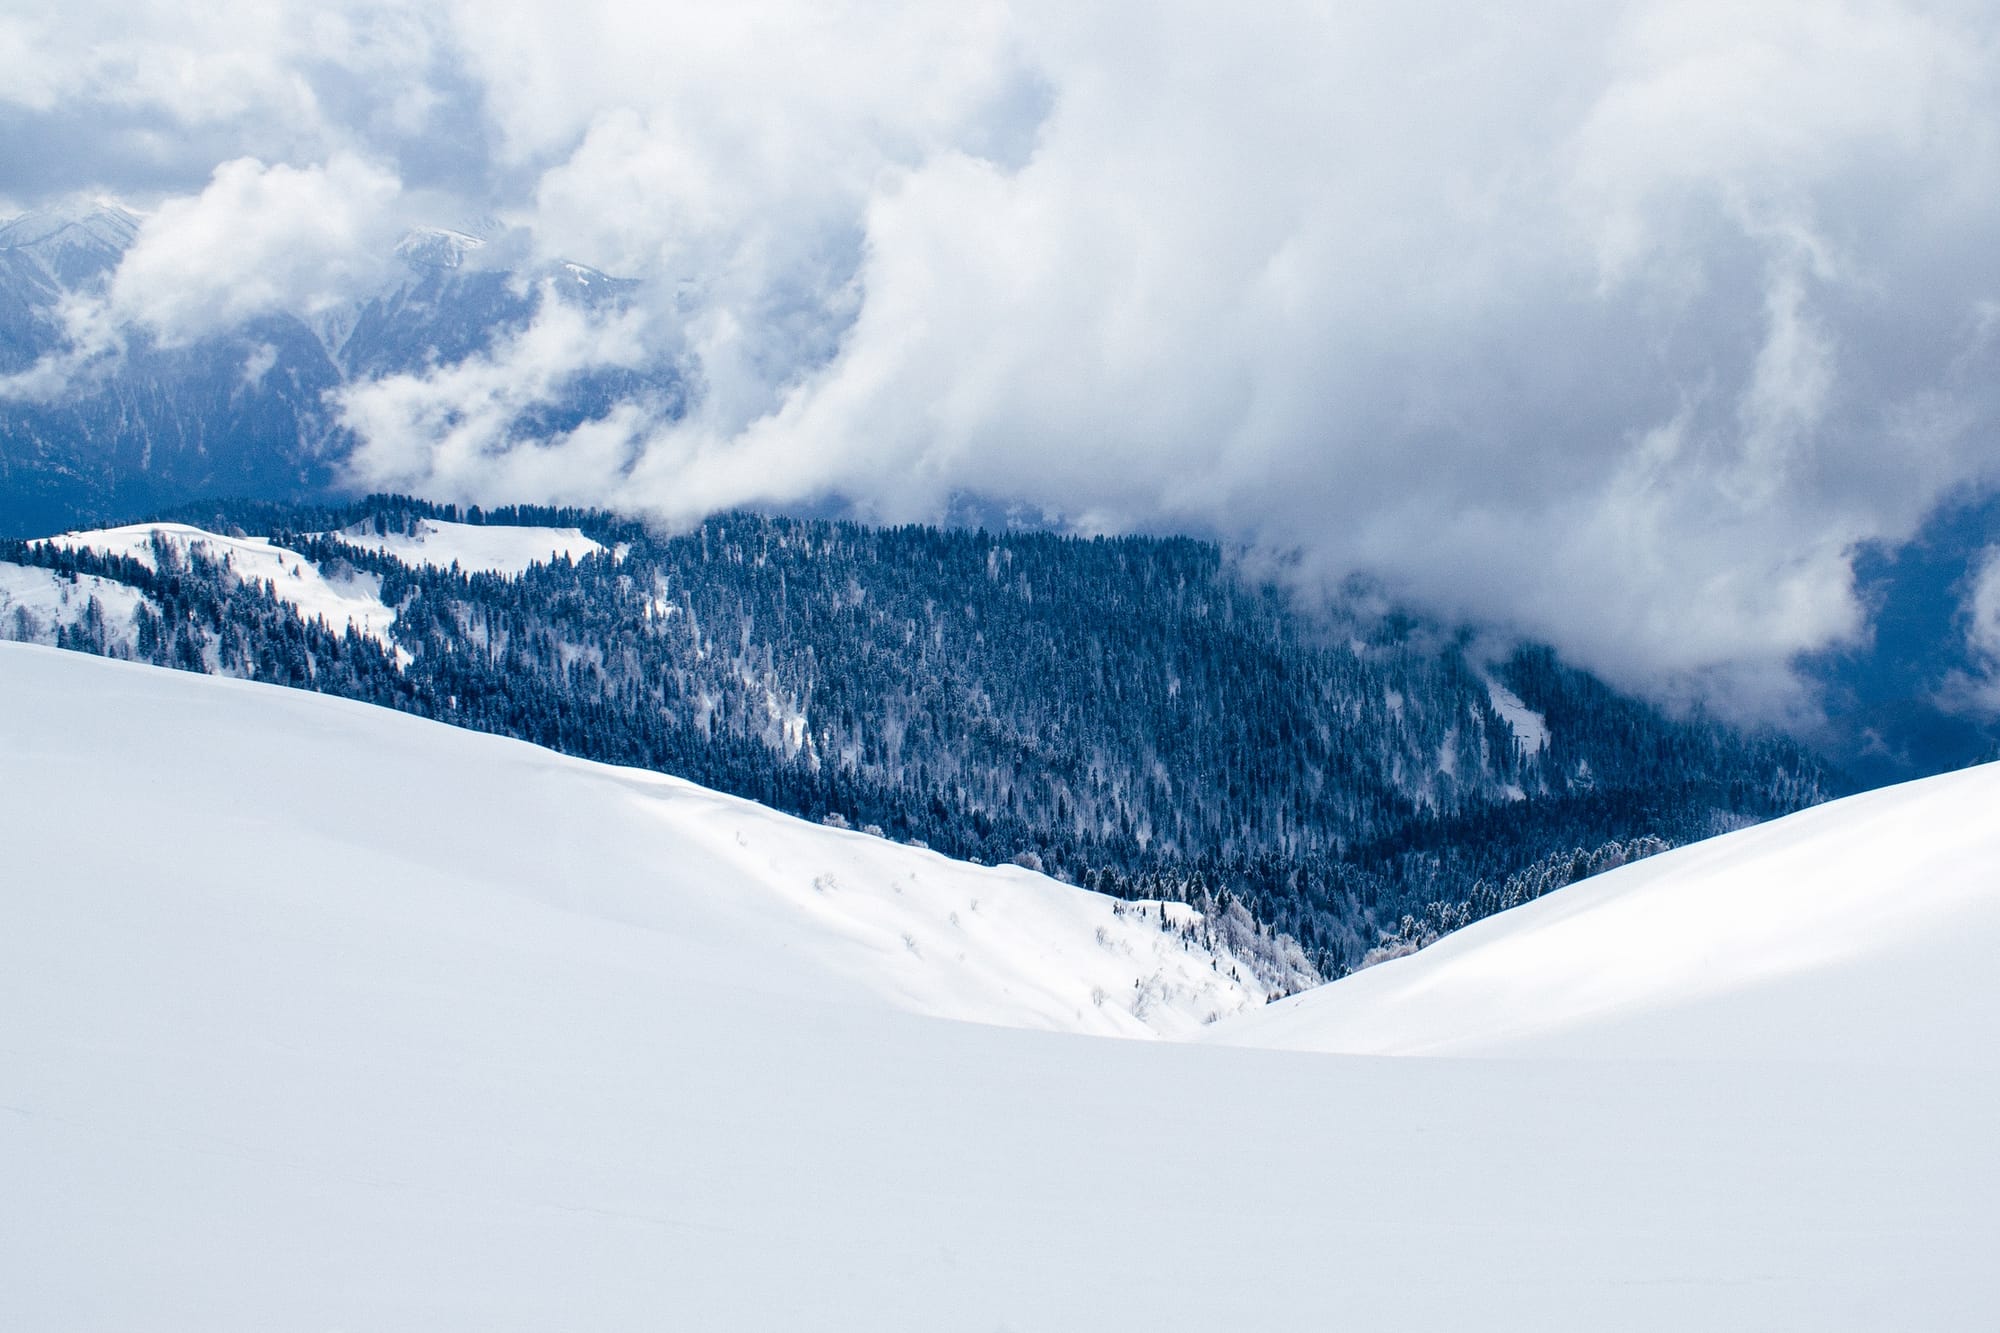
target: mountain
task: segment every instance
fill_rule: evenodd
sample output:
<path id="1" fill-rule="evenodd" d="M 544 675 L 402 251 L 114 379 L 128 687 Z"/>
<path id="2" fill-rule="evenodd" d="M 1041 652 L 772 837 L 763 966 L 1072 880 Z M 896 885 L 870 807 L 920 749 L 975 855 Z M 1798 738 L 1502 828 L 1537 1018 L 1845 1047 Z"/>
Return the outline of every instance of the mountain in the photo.
<path id="1" fill-rule="evenodd" d="M 0 398 L 0 532 L 43 531 L 86 517 L 157 507 L 198 493 L 317 494 L 330 485 L 337 453 L 322 397 L 342 380 L 321 341 L 297 319 L 266 316 L 232 333 L 180 347 L 160 347 L 139 336 L 111 362 L 84 368 L 54 399 L 32 395 Z M 33 212 L 0 227 L 0 374 L 20 373 L 64 349 L 63 302 L 102 293 L 138 230 L 139 218 L 113 205 L 82 205 Z"/>
<path id="2" fill-rule="evenodd" d="M 1021 871 L 962 867 L 872 838 L 802 825 L 674 782 L 324 697 L 0 643 L 0 825 L 9 869 L 0 886 L 0 1142 L 9 1243 L 0 1247 L 0 1325 L 23 1328 L 736 1329 L 1138 1330 L 1267 1322 L 1410 1329 L 1986 1327 L 2000 1314 L 1988 1108 L 2000 1082 L 1990 1042 L 1941 1057 L 1921 1039 L 1890 1069 L 1872 1037 L 1853 1050 L 1732 1045 L 1735 1011 L 1720 991 L 1707 1030 L 1721 1059 L 1569 1057 L 1357 1058 L 1224 1045 L 1263 1014 L 1212 1025 L 1213 1041 L 1114 1040 L 992 1024 L 1097 1025 L 1125 1001 L 1079 997 L 1084 967 L 1125 967 L 1163 932 L 1101 900 Z M 1886 922 L 1945 863 L 1969 885 L 1996 851 L 1925 788 L 1873 831 L 1911 854 L 1905 873 L 1848 880 Z M 1841 984 L 1991 1012 L 1988 981 L 1889 950 L 1859 973 L 1838 963 L 1853 935 L 1818 940 L 1805 919 L 1794 955 L 1824 954 L 1813 996 L 1842 1008 Z M 1946 961 L 1992 952 L 1991 911 L 1966 901 Z M 1737 834 L 1708 862 L 1678 853 L 1679 901 L 1700 904 L 1703 873 L 1733 865 Z M 1726 941 L 1730 923 L 1652 915 L 1626 925 Z M 1513 1000 L 1495 985 L 1457 1022 L 1477 1032 Z M 1336 983 L 1335 997 L 1421 958 Z M 1922 939 L 1950 935 L 1929 899 Z"/>
<path id="3" fill-rule="evenodd" d="M 490 352 L 552 299 L 600 310 L 623 308 L 637 284 L 573 263 L 533 263 L 519 258 L 496 222 L 413 229 L 396 248 L 391 280 L 310 321 L 275 314 L 187 345 L 163 347 L 134 332 L 122 353 L 82 369 L 54 396 L 0 396 L 0 536 L 33 536 L 169 511 L 200 496 L 315 503 L 349 498 L 346 462 L 356 445 L 329 396 L 384 376 L 419 373 Z M 2000 501 L 1989 494 L 1955 497 L 1908 543 L 1867 545 L 1856 553 L 1857 591 L 1873 615 L 1866 640 L 1808 655 L 1795 665 L 1826 715 L 1823 724 L 1801 723 L 1795 736 L 1863 786 L 1905 780 L 2000 756 L 2000 730 L 1987 694 L 1958 688 L 1960 680 L 1988 681 L 1995 673 L 1994 652 L 1967 647 L 1966 592 L 2000 537 Z M 112 201 L 82 200 L 37 210 L 0 225 L 0 377 L 21 373 L 64 349 L 63 303 L 101 293 L 144 221 Z M 560 435 L 636 399 L 668 417 L 684 410 L 691 388 L 673 366 L 601 371 L 574 376 L 551 403 L 526 412 L 515 425 L 524 435 Z M 962 495 L 953 504 L 954 524 L 1011 529 L 1019 515 Z M 1448 918 L 1424 922 L 1417 913 L 1411 938 L 1431 938 Z"/>
<path id="4" fill-rule="evenodd" d="M 0 605 L 0 634 L 336 693 L 590 757 L 666 771 L 787 811 L 988 863 L 1013 860 L 1121 898 L 1174 899 L 1209 914 L 1238 903 L 1266 928 L 1297 940 L 1319 975 L 1337 974 L 1612 865 L 1824 799 L 1839 781 L 1791 742 L 1663 715 L 1531 646 L 1494 659 L 1477 654 L 1470 632 L 1365 610 L 1360 602 L 1307 606 L 1239 571 L 1216 546 L 1185 540 L 1097 540 L 725 516 L 673 538 L 603 513 L 525 510 L 483 515 L 387 497 L 337 510 L 222 506 L 203 522 L 91 531 L 0 551 L 0 558 L 53 576 L 118 580 L 146 598 L 124 625 L 50 611 L 46 592 L 20 615 Z"/>
<path id="5" fill-rule="evenodd" d="M 573 263 L 511 268 L 491 257 L 482 236 L 446 229 L 423 229 L 403 239 L 392 281 L 312 321 L 277 313 L 185 345 L 164 346 L 133 330 L 122 353 L 81 369 L 53 396 L 0 396 L 0 535 L 28 535 L 160 509 L 199 495 L 308 500 L 333 494 L 354 441 L 339 421 L 328 395 L 358 380 L 425 370 L 483 352 L 531 319 L 545 299 L 601 307 L 626 301 L 634 285 Z M 85 202 L 30 212 L 0 226 L 0 376 L 23 372 L 64 350 L 63 304 L 103 293 L 143 220 L 114 204 Z M 580 375 L 533 425 L 550 432 L 569 429 L 637 393 L 670 404 L 679 390 L 673 378 L 620 371 Z"/>
<path id="6" fill-rule="evenodd" d="M 1992 980 L 1991 953 L 2000 936 L 2000 894 L 1989 872 L 1999 843 L 1990 815 L 2000 799 L 2000 765 L 1989 765 L 1857 795 L 1626 866 L 1465 928 L 1423 951 L 1257 1012 L 1216 1035 L 1247 1045 L 1350 1053 L 1634 1060 L 1823 1061 L 1873 1066 L 1986 1067 L 2000 1046 L 2000 990 Z"/>
<path id="7" fill-rule="evenodd" d="M 115 203 L 99 201 L 72 201 L 21 215 L 0 226 L 0 252 L 11 267 L 36 273 L 42 293 L 51 294 L 88 288 L 107 280 L 137 236 L 141 218 Z"/>

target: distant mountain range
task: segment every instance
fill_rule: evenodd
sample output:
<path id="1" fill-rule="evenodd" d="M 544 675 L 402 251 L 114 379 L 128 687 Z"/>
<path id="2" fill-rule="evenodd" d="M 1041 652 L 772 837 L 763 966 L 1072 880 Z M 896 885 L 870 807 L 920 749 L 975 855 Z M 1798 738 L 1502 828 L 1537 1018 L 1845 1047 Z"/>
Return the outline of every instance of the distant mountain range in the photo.
<path id="1" fill-rule="evenodd" d="M 279 313 L 183 346 L 162 347 L 136 334 L 123 354 L 86 369 L 52 400 L 0 396 L 0 535 L 27 535 L 106 520 L 211 495 L 290 500 L 321 498 L 333 492 L 354 440 L 339 426 L 326 395 L 352 381 L 461 361 L 529 319 L 548 292 L 591 306 L 624 300 L 633 284 L 572 263 L 519 271 L 490 262 L 483 237 L 468 231 L 426 228 L 409 234 L 396 249 L 393 280 L 356 303 L 311 321 Z M 140 218 L 113 204 L 36 210 L 0 226 L 0 376 L 19 373 L 64 348 L 63 302 L 102 291 L 138 234 Z M 570 427 L 637 389 L 672 395 L 673 383 L 639 383 L 628 374 L 581 376 L 563 405 L 542 423 L 551 431 Z"/>

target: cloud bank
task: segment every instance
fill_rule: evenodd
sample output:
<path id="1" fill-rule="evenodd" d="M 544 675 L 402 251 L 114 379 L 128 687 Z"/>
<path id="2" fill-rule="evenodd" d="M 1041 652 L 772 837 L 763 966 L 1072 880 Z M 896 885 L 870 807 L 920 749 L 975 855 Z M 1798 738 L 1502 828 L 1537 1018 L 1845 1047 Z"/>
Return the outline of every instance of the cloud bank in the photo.
<path id="1" fill-rule="evenodd" d="M 1959 3 L 1574 3 L 1501 11 L 1438 3 L 1270 4 L 1245 17 L 1194 4 L 880 6 L 773 1 L 717 8 L 509 0 L 477 6 L 248 7 L 189 30 L 178 11 L 87 5 L 51 23 L 0 22 L 0 115 L 17 145 L 107 129 L 67 167 L 16 147 L 0 189 L 153 189 L 156 208 L 112 290 L 110 318 L 176 336 L 334 298 L 383 255 L 382 232 L 424 209 L 497 216 L 538 251 L 641 280 L 632 306 L 595 314 L 546 304 L 536 323 L 470 362 L 350 388 L 341 409 L 358 436 L 357 481 L 456 498 L 593 500 L 683 523 L 721 506 L 845 500 L 867 517 L 932 518 L 958 492 L 1026 506 L 1082 530 L 1193 529 L 1287 553 L 1307 580 L 1368 573 L 1400 596 L 1546 638 L 1623 682 L 1783 706 L 1793 654 L 1866 633 L 1849 560 L 1857 542 L 1904 538 L 1941 499 L 2000 481 L 1994 377 L 2000 304 L 2000 14 Z M 685 412 L 640 397 L 555 438 L 527 427 L 567 375 L 671 365 L 691 386 Z M 236 276 L 168 258 L 252 236 Z"/>

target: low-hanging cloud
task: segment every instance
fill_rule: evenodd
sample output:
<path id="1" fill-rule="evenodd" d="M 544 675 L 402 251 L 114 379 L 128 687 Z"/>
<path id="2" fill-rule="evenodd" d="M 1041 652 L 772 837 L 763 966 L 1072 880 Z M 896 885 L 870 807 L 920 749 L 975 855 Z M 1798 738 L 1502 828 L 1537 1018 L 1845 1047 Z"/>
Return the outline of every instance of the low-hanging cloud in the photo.
<path id="1" fill-rule="evenodd" d="M 390 374 L 352 386 L 339 396 L 339 420 L 361 441 L 349 466 L 381 484 L 491 504 L 530 495 L 542 503 L 597 503 L 616 492 L 659 408 L 639 396 L 555 436 L 524 430 L 522 422 L 559 405 L 578 378 L 603 371 L 642 371 L 653 367 L 655 355 L 642 311 L 625 310 L 596 318 L 545 283 L 530 322 L 499 339 L 491 349 L 425 372 Z"/>
<path id="2" fill-rule="evenodd" d="M 280 311 L 316 318 L 378 288 L 388 274 L 398 234 L 394 211 L 401 188 L 396 176 L 344 152 L 322 165 L 299 168 L 241 158 L 218 166 L 208 187 L 196 196 L 168 200 L 145 220 L 109 285 L 103 316 L 123 326 L 144 328 L 158 343 L 173 344 Z"/>
<path id="3" fill-rule="evenodd" d="M 1849 552 L 1909 535 L 1942 496 L 1996 482 L 1995 316 L 2000 300 L 2000 16 L 1970 5 L 1652 0 L 1482 12 L 1447 3 L 1270 4 L 1246 16 L 1195 5 L 852 6 L 767 3 L 640 15 L 610 3 L 512 0 L 401 15 L 419 55 L 374 39 L 389 10 L 340 8 L 341 40 L 309 58 L 283 22 L 217 41 L 255 73 L 240 93 L 265 110 L 139 90 L 183 123 L 283 125 L 298 154 L 240 183 L 216 173 L 190 209 L 256 212 L 281 171 L 346 175 L 347 224 L 296 265 L 262 251 L 277 275 L 264 295 L 190 296 L 133 257 L 124 316 L 186 331 L 339 289 L 411 197 L 398 180 L 453 181 L 458 206 L 499 215 L 547 259 L 574 258 L 641 281 L 631 305 L 593 312 L 545 299 L 534 326 L 466 364 L 350 387 L 340 408 L 361 441 L 355 479 L 452 497 L 593 500 L 683 523 L 720 506 L 844 499 L 866 516 L 932 518 L 959 492 L 1025 505 L 1087 530 L 1190 528 L 1287 552 L 1303 578 L 1369 573 L 1403 597 L 1549 639 L 1627 684 L 1726 691 L 1744 706 L 1783 707 L 1796 652 L 1866 634 Z M 530 430 L 541 393 L 568 374 L 670 366 L 687 399 L 634 398 L 553 439 Z M 84 54 L 40 64 L 14 100 L 46 111 L 105 93 Z M 412 147 L 469 106 L 478 123 L 448 170 Z M 333 88 L 378 79 L 389 111 L 345 113 Z M 40 39 L 0 28 L 0 68 Z"/>

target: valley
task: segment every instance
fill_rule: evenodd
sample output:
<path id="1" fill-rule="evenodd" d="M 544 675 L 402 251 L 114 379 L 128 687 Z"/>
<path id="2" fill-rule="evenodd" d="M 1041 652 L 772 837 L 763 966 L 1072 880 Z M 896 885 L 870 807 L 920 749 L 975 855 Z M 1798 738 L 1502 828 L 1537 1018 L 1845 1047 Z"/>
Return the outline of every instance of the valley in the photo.
<path id="1" fill-rule="evenodd" d="M 1416 948 L 1469 921 L 1640 856 L 1812 804 L 1842 790 L 1842 779 L 1788 739 L 1670 715 L 1566 665 L 1549 649 L 1481 650 L 1470 630 L 1376 610 L 1361 596 L 1315 604 L 1239 570 L 1218 546 L 1181 539 L 1093 540 L 725 515 L 679 536 L 596 511 L 470 511 L 381 496 L 349 507 L 217 506 L 201 521 L 83 531 L 0 549 L 16 580 L 53 580 L 17 611 L 0 604 L 0 635 L 334 693 L 592 758 L 649 767 L 798 814 L 988 864 L 1014 861 L 1123 899 L 1168 899 L 1293 940 L 1298 959 L 1272 965 L 1287 990 Z M 89 595 L 46 609 L 71 580 L 123 580 L 126 611 L 84 624 Z"/>

